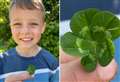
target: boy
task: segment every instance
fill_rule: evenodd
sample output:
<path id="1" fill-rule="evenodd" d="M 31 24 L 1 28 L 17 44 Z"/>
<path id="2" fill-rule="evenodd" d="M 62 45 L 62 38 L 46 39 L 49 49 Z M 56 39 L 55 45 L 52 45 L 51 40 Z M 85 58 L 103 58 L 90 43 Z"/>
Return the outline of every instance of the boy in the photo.
<path id="1" fill-rule="evenodd" d="M 0 78 L 0 82 L 40 82 L 58 82 L 59 72 L 58 66 L 59 68 L 58 62 L 49 52 L 43 49 L 37 45 L 41 37 L 41 35 L 44 31 L 45 27 L 44 17 L 45 19 L 44 12 L 44 7 L 41 0 L 12 0 L 11 2 L 9 14 L 11 31 L 12 32 L 12 36 L 17 45 L 16 47 L 11 49 L 7 51 L 2 55 L 1 54 L 0 65 L 0 74 L 1 74 Z M 34 78 L 32 77 L 31 76 L 26 70 L 31 64 L 35 66 L 36 70 L 35 71 Z"/>

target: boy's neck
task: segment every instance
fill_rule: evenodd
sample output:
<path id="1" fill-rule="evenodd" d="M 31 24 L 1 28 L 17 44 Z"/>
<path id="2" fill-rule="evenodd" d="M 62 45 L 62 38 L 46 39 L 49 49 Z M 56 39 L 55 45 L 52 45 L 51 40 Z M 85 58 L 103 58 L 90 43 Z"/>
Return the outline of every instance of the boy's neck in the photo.
<path id="1" fill-rule="evenodd" d="M 19 54 L 21 56 L 26 57 L 30 57 L 38 55 L 36 54 L 42 49 L 38 46 L 36 46 L 29 48 L 23 48 L 18 46 L 17 45 L 16 50 Z"/>

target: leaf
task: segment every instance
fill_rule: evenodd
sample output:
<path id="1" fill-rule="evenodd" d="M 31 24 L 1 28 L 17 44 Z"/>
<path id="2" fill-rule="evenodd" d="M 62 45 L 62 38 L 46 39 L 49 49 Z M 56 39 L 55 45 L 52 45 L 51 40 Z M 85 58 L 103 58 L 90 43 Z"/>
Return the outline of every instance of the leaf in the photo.
<path id="1" fill-rule="evenodd" d="M 113 58 L 114 56 L 114 46 L 112 42 L 112 40 L 108 39 L 106 41 L 106 46 L 105 44 L 102 48 L 101 46 L 101 51 L 103 52 L 99 53 L 97 54 L 99 54 L 98 57 L 99 64 L 102 66 L 105 66 L 109 64 Z"/>
<path id="2" fill-rule="evenodd" d="M 107 27 L 110 22 L 112 21 L 115 16 L 110 12 L 106 11 L 108 12 L 104 11 L 102 11 L 100 12 L 95 14 L 92 20 L 92 26 L 95 26 L 104 27 L 104 29 L 107 28 L 109 27 Z"/>
<path id="3" fill-rule="evenodd" d="M 90 29 L 87 27 L 83 27 L 80 32 L 81 33 L 77 34 L 80 38 L 87 40 L 92 40 Z"/>
<path id="4" fill-rule="evenodd" d="M 115 15 L 111 13 L 112 14 L 111 19 L 107 25 L 106 27 L 108 27 L 105 29 L 113 29 L 118 27 L 119 29 L 120 27 L 120 23 L 119 18 L 115 16 Z M 110 13 L 110 12 L 109 11 L 109 13 Z"/>
<path id="5" fill-rule="evenodd" d="M 120 22 L 118 18 L 112 13 L 108 11 L 102 11 L 96 14 L 95 15 L 92 20 L 92 24 L 91 27 L 95 27 L 95 26 L 99 28 L 97 29 L 102 28 L 104 28 L 105 31 L 107 31 L 111 32 L 112 37 L 112 41 L 113 40 L 118 37 L 120 36 Z"/>
<path id="6" fill-rule="evenodd" d="M 34 65 L 30 64 L 27 69 L 27 71 L 28 71 L 30 75 L 34 74 L 35 70 L 36 69 Z"/>
<path id="7" fill-rule="evenodd" d="M 87 72 L 91 72 L 91 71 L 95 70 L 97 63 L 96 59 L 94 59 L 94 57 L 89 56 L 91 55 L 87 55 L 81 58 L 81 64 L 83 67 Z"/>
<path id="8" fill-rule="evenodd" d="M 92 18 L 98 11 L 99 10 L 95 9 L 91 8 L 91 9 L 82 10 L 74 14 L 71 19 L 70 23 L 70 27 L 73 33 L 74 32 L 77 33 L 75 32 L 80 32 L 83 27 L 90 26 L 88 25 L 92 23 L 90 23 Z"/>
<path id="9" fill-rule="evenodd" d="M 86 54 L 90 55 L 88 54 L 94 54 L 95 56 L 96 52 L 96 42 L 82 39 L 78 38 L 77 38 L 76 42 L 77 46 L 79 49 L 80 53 L 84 55 Z"/>
<path id="10" fill-rule="evenodd" d="M 87 22 L 87 25 L 90 26 L 91 26 L 92 22 L 93 21 L 91 21 L 96 14 L 100 12 L 101 11 L 95 8 L 87 8 L 89 9 L 85 9 L 85 14 Z"/>
<path id="11" fill-rule="evenodd" d="M 109 29 L 107 30 L 110 32 L 112 36 L 112 40 L 114 40 L 118 38 L 119 36 L 120 38 L 120 27 L 115 27 L 117 28 Z"/>
<path id="12" fill-rule="evenodd" d="M 70 22 L 70 26 L 72 31 L 75 32 L 80 32 L 81 29 L 85 26 L 87 26 L 87 20 L 84 18 L 86 18 L 84 12 L 85 11 L 79 11 L 81 12 L 77 12 L 72 18 Z"/>
<path id="13" fill-rule="evenodd" d="M 77 35 L 76 37 L 73 33 L 69 32 L 63 35 L 65 36 L 62 36 L 60 42 L 61 42 L 61 46 L 63 50 L 64 51 L 69 54 L 75 56 L 80 56 L 80 53 L 77 46 L 76 45 L 76 41 Z"/>
<path id="14" fill-rule="evenodd" d="M 103 27 L 99 27 L 98 26 L 94 27 L 94 30 L 92 32 L 93 36 L 93 40 L 97 41 L 98 42 L 104 42 L 106 39 L 106 35 L 105 31 Z"/>

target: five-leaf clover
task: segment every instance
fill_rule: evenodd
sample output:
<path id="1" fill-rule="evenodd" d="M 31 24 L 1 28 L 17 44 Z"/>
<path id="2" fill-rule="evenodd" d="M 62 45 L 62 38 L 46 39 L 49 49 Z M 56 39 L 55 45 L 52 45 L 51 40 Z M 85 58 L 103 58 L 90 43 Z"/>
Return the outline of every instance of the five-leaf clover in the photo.
<path id="1" fill-rule="evenodd" d="M 89 72 L 94 71 L 96 67 L 96 66 L 98 62 L 101 66 L 105 66 L 109 64 L 113 58 L 114 56 L 115 48 L 113 43 L 113 39 L 114 40 L 120 36 L 120 22 L 118 18 L 111 12 L 107 11 L 102 11 L 94 8 L 91 8 L 87 9 L 81 10 L 75 13 L 72 17 L 70 22 L 70 26 L 71 32 L 68 32 L 66 33 L 62 36 L 60 41 L 62 49 L 67 53 L 70 55 L 80 57 L 81 61 L 80 62 L 85 70 Z"/>

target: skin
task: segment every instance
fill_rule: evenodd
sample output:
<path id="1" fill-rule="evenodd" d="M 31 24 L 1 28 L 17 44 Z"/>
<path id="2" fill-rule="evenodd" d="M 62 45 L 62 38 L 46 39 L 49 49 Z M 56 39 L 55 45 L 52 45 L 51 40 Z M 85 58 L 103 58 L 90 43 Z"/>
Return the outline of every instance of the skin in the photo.
<path id="1" fill-rule="evenodd" d="M 12 75 L 8 76 L 5 80 L 5 82 L 23 82 L 23 80 L 30 79 L 32 78 L 29 74 L 28 72 L 21 72 L 23 73 Z"/>
<path id="2" fill-rule="evenodd" d="M 43 33 L 44 32 L 45 24 L 43 20 L 42 21 L 42 17 L 40 11 L 36 10 L 32 10 L 24 9 L 24 10 L 19 8 L 13 7 L 10 13 L 10 21 L 12 36 L 14 40 L 17 44 L 17 48 L 18 52 L 19 52 L 23 54 L 28 54 L 27 55 L 27 56 L 30 55 L 36 52 L 37 47 L 38 48 L 37 44 L 41 37 L 41 33 Z M 24 55 L 25 57 L 26 55 Z"/>
<path id="3" fill-rule="evenodd" d="M 35 56 L 39 51 L 39 46 L 37 44 L 39 41 L 41 37 L 41 35 L 44 31 L 45 27 L 45 22 L 43 20 L 42 14 L 40 13 L 41 11 L 35 9 L 33 10 L 23 9 L 15 7 L 13 7 L 10 12 L 10 24 L 11 28 L 12 36 L 14 40 L 17 44 L 17 45 L 16 49 L 19 54 L 20 55 L 24 57 L 28 57 Z M 30 79 L 31 77 L 28 72 L 22 72 L 24 73 L 12 75 L 8 76 L 5 80 L 5 82 L 23 82 L 23 80 Z"/>
<path id="4" fill-rule="evenodd" d="M 114 59 L 110 62 L 110 64 L 105 67 L 103 67 L 99 65 L 97 65 L 96 70 L 92 72 L 89 73 L 84 70 L 80 64 L 80 59 L 76 57 L 71 56 L 63 52 L 64 51 L 60 49 L 60 57 L 61 73 L 61 82 L 107 82 L 111 80 L 115 76 L 117 69 L 117 65 Z"/>

